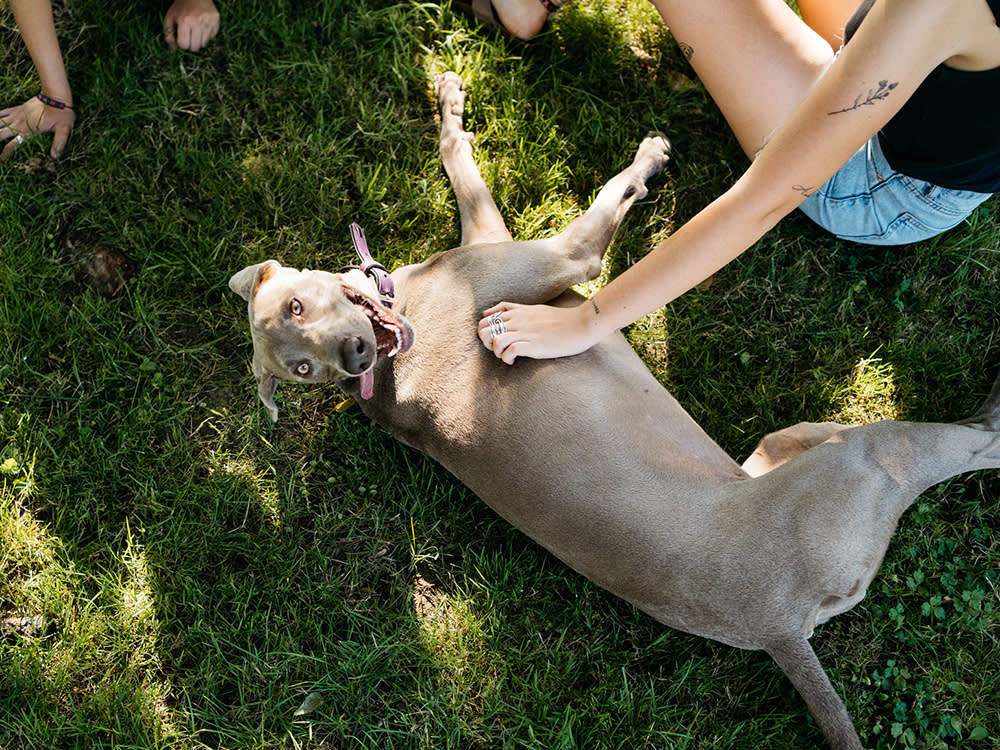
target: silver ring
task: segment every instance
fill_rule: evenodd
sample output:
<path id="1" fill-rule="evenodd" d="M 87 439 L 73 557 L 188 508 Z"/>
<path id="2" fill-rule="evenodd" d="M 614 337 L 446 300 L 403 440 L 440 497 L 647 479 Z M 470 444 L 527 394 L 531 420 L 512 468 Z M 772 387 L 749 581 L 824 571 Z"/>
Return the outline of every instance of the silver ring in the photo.
<path id="1" fill-rule="evenodd" d="M 18 145 L 22 144 L 24 140 L 23 136 L 21 134 L 17 134 L 16 136 L 15 134 L 14 140 Z"/>
<path id="2" fill-rule="evenodd" d="M 490 334 L 494 338 L 503 333 L 507 332 L 507 328 L 499 313 L 495 313 L 488 318 L 488 323 Z"/>

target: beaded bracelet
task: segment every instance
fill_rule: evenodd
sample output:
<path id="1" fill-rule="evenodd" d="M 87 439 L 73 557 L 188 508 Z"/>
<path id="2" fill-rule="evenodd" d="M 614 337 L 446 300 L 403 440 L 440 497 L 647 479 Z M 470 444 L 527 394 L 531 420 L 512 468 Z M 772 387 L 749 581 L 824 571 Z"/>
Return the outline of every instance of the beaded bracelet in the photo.
<path id="1" fill-rule="evenodd" d="M 44 104 L 59 110 L 67 109 L 74 110 L 73 106 L 39 93 L 36 98 Z"/>

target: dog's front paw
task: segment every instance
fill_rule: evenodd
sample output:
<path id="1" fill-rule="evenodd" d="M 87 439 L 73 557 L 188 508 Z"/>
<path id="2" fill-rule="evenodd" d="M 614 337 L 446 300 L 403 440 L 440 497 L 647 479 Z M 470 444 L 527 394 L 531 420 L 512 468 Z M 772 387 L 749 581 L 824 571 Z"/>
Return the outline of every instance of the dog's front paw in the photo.
<path id="1" fill-rule="evenodd" d="M 463 90 L 464 82 L 458 74 L 449 71 L 435 76 L 435 85 L 439 106 L 442 112 L 461 116 L 464 111 L 465 94 Z"/>
<path id="2" fill-rule="evenodd" d="M 643 165 L 642 171 L 647 179 L 661 171 L 668 162 L 671 150 L 671 145 L 668 139 L 662 134 L 652 130 L 641 143 L 638 149 L 634 162 L 638 165 Z"/>

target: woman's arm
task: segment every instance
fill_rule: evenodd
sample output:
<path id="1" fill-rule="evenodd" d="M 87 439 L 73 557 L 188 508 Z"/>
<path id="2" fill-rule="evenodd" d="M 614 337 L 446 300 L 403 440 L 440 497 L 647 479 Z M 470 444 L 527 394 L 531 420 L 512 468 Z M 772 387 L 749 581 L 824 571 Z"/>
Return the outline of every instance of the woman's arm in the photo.
<path id="1" fill-rule="evenodd" d="M 70 105 L 74 104 L 56 33 L 50 0 L 8 0 L 20 33 L 38 74 L 41 84 L 41 93 Z"/>
<path id="2" fill-rule="evenodd" d="M 501 303 L 484 314 L 500 311 L 508 331 L 492 339 L 485 321 L 478 329 L 484 344 L 509 364 L 520 355 L 540 359 L 580 353 L 613 331 L 665 305 L 737 257 L 817 189 L 896 113 L 929 72 L 962 49 L 962 15 L 955 6 L 970 6 L 973 0 L 942 4 L 935 0 L 879 0 L 854 38 L 782 128 L 778 130 L 738 182 L 643 258 L 579 307 L 559 308 Z"/>
<path id="3" fill-rule="evenodd" d="M 37 98 L 30 99 L 21 105 L 0 111 L 0 141 L 9 141 L 0 154 L 0 161 L 6 161 L 19 144 L 15 136 L 24 137 L 34 133 L 53 132 L 53 142 L 50 152 L 54 159 L 62 153 L 76 118 L 73 107 L 73 99 L 56 34 L 50 0 L 10 0 L 10 6 L 23 40 L 39 76 L 42 94 L 66 105 L 67 109 L 60 109 L 45 104 Z"/>

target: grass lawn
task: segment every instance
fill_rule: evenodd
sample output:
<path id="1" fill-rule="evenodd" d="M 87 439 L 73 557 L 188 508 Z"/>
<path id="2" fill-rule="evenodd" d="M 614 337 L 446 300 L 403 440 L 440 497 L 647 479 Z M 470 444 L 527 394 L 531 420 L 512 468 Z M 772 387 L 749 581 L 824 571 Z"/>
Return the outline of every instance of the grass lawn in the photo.
<path id="1" fill-rule="evenodd" d="M 467 118 L 483 173 L 516 237 L 543 237 L 583 211 L 601 184 L 627 163 L 647 130 L 662 130 L 674 143 L 673 161 L 615 238 L 606 273 L 616 275 L 732 183 L 748 163 L 669 34 L 640 0 L 577 0 L 557 16 L 546 33 L 527 44 L 482 35 L 446 6 L 383 0 L 221 0 L 222 32 L 204 53 L 169 53 L 157 37 L 166 3 L 63 0 L 55 10 L 80 116 L 62 161 L 47 161 L 48 138 L 28 140 L 0 171 L 0 749 L 263 748 L 815 748 L 822 740 L 802 701 L 766 655 L 739 651 L 665 628 L 577 576 L 494 515 L 444 470 L 392 440 L 353 408 L 339 410 L 336 387 L 280 388 L 281 421 L 273 427 L 255 395 L 244 303 L 226 288 L 231 273 L 270 256 L 292 265 L 334 269 L 353 260 L 347 226 L 360 222 L 377 257 L 391 269 L 457 243 L 456 207 L 438 157 L 431 76 L 451 68 L 467 79 Z M 883 250 L 836 241 L 795 214 L 713 279 L 627 331 L 654 372 L 725 449 L 742 460 L 766 432 L 803 420 L 956 420 L 974 411 L 1000 366 L 1000 223 L 994 198 L 957 230 L 925 243 Z M 1000 737 L 1000 474 L 962 476 L 928 491 L 908 513 L 866 601 L 816 632 L 813 643 L 870 748 L 995 748 Z M 37 93 L 38 83 L 5 3 L 0 0 L 0 109 Z"/>

